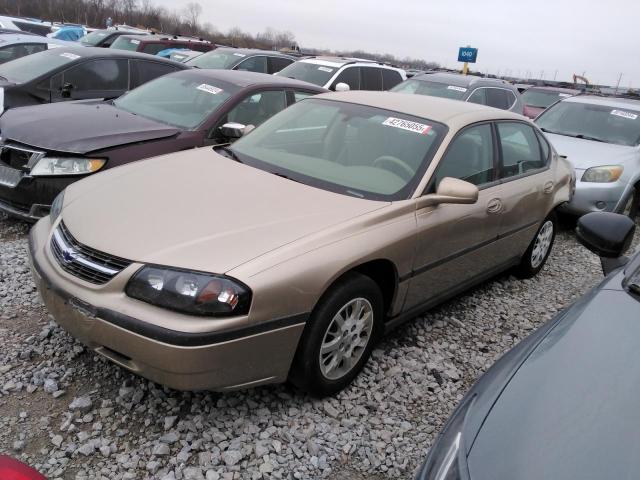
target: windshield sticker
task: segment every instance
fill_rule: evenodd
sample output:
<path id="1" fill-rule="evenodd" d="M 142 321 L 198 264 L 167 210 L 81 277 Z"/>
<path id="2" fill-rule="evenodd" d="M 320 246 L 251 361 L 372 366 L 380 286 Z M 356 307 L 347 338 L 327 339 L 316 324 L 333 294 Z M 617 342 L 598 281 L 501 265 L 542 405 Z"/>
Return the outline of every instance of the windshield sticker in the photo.
<path id="1" fill-rule="evenodd" d="M 136 45 L 140 44 L 140 40 L 134 39 L 133 38 L 130 42 L 131 44 L 135 44 Z"/>
<path id="2" fill-rule="evenodd" d="M 620 110 L 612 110 L 610 114 L 618 116 L 625 118 L 633 120 L 637 120 L 638 116 L 639 115 L 628 112 Z"/>
<path id="3" fill-rule="evenodd" d="M 246 57 L 246 55 L 241 53 L 233 53 L 234 56 L 242 57 Z"/>
<path id="4" fill-rule="evenodd" d="M 63 57 L 67 58 L 71 60 L 75 60 L 82 57 L 79 56 L 81 55 L 72 54 L 74 53 L 70 53 L 64 52 L 66 53 L 61 53 L 60 56 Z"/>
<path id="5" fill-rule="evenodd" d="M 317 70 L 329 73 L 332 73 L 333 71 L 333 69 L 331 68 L 321 66 L 317 68 L 319 69 Z"/>
<path id="6" fill-rule="evenodd" d="M 447 89 L 456 91 L 460 92 L 464 92 L 463 93 L 467 91 L 467 88 L 455 86 L 448 86 Z"/>
<path id="7" fill-rule="evenodd" d="M 430 131 L 432 127 L 428 125 L 418 123 L 393 117 L 389 117 L 381 124 L 388 126 L 414 132 L 420 134 L 426 134 Z"/>
<path id="8" fill-rule="evenodd" d="M 61 48 L 63 47 L 63 45 L 55 44 L 47 44 L 48 48 L 48 49 Z"/>
<path id="9" fill-rule="evenodd" d="M 198 90 L 204 91 L 208 93 L 216 95 L 223 91 L 223 90 L 217 87 L 207 84 L 202 84 L 197 87 Z"/>
<path id="10" fill-rule="evenodd" d="M 566 93 L 559 93 L 558 95 L 559 97 L 564 98 L 570 97 L 573 95 Z"/>

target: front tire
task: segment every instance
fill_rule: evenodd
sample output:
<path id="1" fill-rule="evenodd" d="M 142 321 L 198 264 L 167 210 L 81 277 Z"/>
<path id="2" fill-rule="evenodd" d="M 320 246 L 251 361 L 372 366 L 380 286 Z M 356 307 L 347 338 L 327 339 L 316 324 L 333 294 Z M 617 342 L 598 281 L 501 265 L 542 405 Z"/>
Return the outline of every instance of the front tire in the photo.
<path id="1" fill-rule="evenodd" d="M 557 220 L 555 214 L 551 213 L 542 223 L 528 248 L 522 258 L 520 263 L 515 271 L 516 276 L 523 279 L 535 277 L 544 266 L 550 254 L 555 238 L 557 227 Z"/>
<path id="2" fill-rule="evenodd" d="M 640 193 L 637 187 L 634 187 L 623 203 L 623 207 L 620 213 L 630 218 L 635 221 L 638 214 L 639 207 L 640 201 Z"/>
<path id="3" fill-rule="evenodd" d="M 313 311 L 302 336 L 291 370 L 290 379 L 293 384 L 312 395 L 318 397 L 333 395 L 348 386 L 366 364 L 375 343 L 382 333 L 383 323 L 383 299 L 379 288 L 375 282 L 368 277 L 351 271 L 340 279 L 324 294 Z"/>

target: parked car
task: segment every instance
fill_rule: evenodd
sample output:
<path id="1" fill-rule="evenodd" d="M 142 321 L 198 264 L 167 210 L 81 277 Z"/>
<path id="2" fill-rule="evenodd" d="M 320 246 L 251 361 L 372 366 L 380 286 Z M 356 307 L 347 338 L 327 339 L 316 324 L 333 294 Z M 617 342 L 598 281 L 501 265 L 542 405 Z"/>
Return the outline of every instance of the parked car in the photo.
<path id="1" fill-rule="evenodd" d="M 311 84 L 257 73 L 190 69 L 161 77 L 137 88 L 112 102 L 70 102 L 10 110 L 0 118 L 0 129 L 3 137 L 0 156 L 0 210 L 28 221 L 34 221 L 49 213 L 50 205 L 57 194 L 70 184 L 94 173 L 144 158 L 206 145 L 227 144 L 242 135 L 246 126 L 256 126 L 298 100 L 327 90 Z"/>
<path id="2" fill-rule="evenodd" d="M 289 380 L 314 395 L 330 395 L 347 386 L 365 364 L 376 340 L 387 330 L 511 266 L 519 276 L 531 277 L 541 270 L 550 251 L 555 232 L 554 208 L 569 200 L 573 173 L 569 163 L 558 157 L 537 127 L 519 115 L 471 104 L 435 98 L 371 92 L 321 94 L 290 106 L 229 147 L 195 149 L 137 162 L 75 182 L 56 198 L 49 214 L 31 229 L 30 246 L 36 281 L 49 311 L 71 334 L 120 366 L 173 388 L 226 390 Z"/>
<path id="3" fill-rule="evenodd" d="M 620 215 L 609 213 L 590 213 L 580 219 L 577 230 L 578 239 L 590 249 L 605 257 L 605 269 L 608 275 L 601 284 L 508 352 L 482 376 L 465 396 L 444 427 L 417 476 L 417 480 L 446 479 L 553 479 L 557 480 L 592 479 L 633 479 L 640 466 L 635 448 L 640 441 L 640 432 L 635 426 L 639 380 L 640 351 L 638 347 L 640 307 L 640 254 L 636 254 L 629 260 L 621 256 L 631 243 L 635 222 Z"/>
<path id="4" fill-rule="evenodd" d="M 70 42 L 28 34 L 0 34 L 0 64 L 52 48 L 71 47 L 77 46 Z"/>
<path id="5" fill-rule="evenodd" d="M 368 60 L 337 57 L 312 57 L 299 60 L 286 67 L 276 74 L 312 83 L 333 90 L 343 91 L 350 90 L 371 90 L 375 91 L 388 90 L 406 79 L 404 70 L 380 63 Z"/>
<path id="6" fill-rule="evenodd" d="M 622 213 L 635 218 L 638 212 L 640 189 L 640 100 L 584 95 L 567 98 L 550 107 L 537 118 L 536 122 L 561 155 L 565 155 L 575 168 L 577 181 L 575 196 L 572 201 L 563 207 L 564 212 L 574 215 L 580 215 L 593 211 L 604 211 Z"/>
<path id="7" fill-rule="evenodd" d="M 86 46 L 109 48 L 114 41 L 119 37 L 125 35 L 132 35 L 133 32 L 117 27 L 113 27 L 108 29 L 96 30 L 86 35 L 79 39 L 80 43 Z M 143 32 L 136 32 L 135 35 L 147 35 Z"/>
<path id="8" fill-rule="evenodd" d="M 169 36 L 160 34 L 138 35 L 122 35 L 113 41 L 110 48 L 131 51 L 135 51 L 154 55 L 163 50 L 171 48 L 183 48 L 202 52 L 206 52 L 214 49 L 217 47 L 210 42 L 200 39 L 189 37 L 175 36 Z"/>
<path id="9" fill-rule="evenodd" d="M 189 66 L 204 69 L 219 69 L 240 70 L 272 74 L 281 70 L 285 67 L 296 61 L 297 57 L 275 51 L 252 49 L 226 48 L 217 48 L 216 50 L 208 52 L 186 61 Z"/>
<path id="10" fill-rule="evenodd" d="M 555 103 L 563 99 L 580 94 L 580 90 L 556 87 L 531 87 L 522 94 L 522 100 L 524 104 L 524 115 L 532 119 L 534 119 L 546 109 Z"/>
<path id="11" fill-rule="evenodd" d="M 128 52 L 90 47 L 64 47 L 43 51 L 5 63 L 0 66 L 0 113 L 10 108 L 46 103 L 99 98 L 109 99 L 118 97 L 128 90 L 167 73 L 189 68 L 184 64 L 133 52 Z"/>
<path id="12" fill-rule="evenodd" d="M 517 88 L 503 80 L 451 73 L 440 72 L 417 75 L 394 87 L 391 91 L 399 93 L 425 95 L 458 100 L 485 105 L 522 114 L 524 106 Z"/>
<path id="13" fill-rule="evenodd" d="M 87 34 L 87 30 L 81 25 L 63 25 L 53 31 L 47 35 L 49 38 L 53 38 L 72 42 L 76 42 Z"/>
<path id="14" fill-rule="evenodd" d="M 14 30 L 18 30 L 33 33 L 39 35 L 44 36 L 52 32 L 52 27 L 50 23 L 41 22 L 18 17 L 0 16 L 0 28 Z"/>

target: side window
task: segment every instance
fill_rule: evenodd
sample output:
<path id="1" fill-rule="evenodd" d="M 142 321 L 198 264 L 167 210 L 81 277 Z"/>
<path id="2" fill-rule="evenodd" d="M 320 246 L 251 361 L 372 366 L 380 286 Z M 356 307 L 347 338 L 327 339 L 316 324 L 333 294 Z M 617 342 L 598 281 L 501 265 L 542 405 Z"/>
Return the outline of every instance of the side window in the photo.
<path id="1" fill-rule="evenodd" d="M 211 136 L 216 138 L 219 134 L 219 127 L 228 122 L 239 123 L 245 125 L 252 125 L 257 126 L 270 118 L 277 113 L 286 108 L 286 96 L 284 90 L 270 90 L 249 95 L 232 108 L 213 130 Z"/>
<path id="2" fill-rule="evenodd" d="M 293 60 L 287 58 L 279 57 L 269 57 L 268 60 L 269 65 L 268 69 L 268 73 L 272 74 L 278 72 L 293 62 Z"/>
<path id="3" fill-rule="evenodd" d="M 358 67 L 347 67 L 341 72 L 333 83 L 331 87 L 332 90 L 335 90 L 335 86 L 339 83 L 345 83 L 349 86 L 351 90 L 360 90 L 360 75 Z"/>
<path id="4" fill-rule="evenodd" d="M 145 43 L 140 51 L 151 55 L 155 55 L 161 51 L 167 48 L 171 48 L 174 46 L 164 44 L 162 43 Z"/>
<path id="5" fill-rule="evenodd" d="M 536 131 L 537 136 L 542 150 L 542 154 L 543 160 L 547 165 L 549 163 L 550 157 L 551 149 L 548 142 L 540 132 Z"/>
<path id="6" fill-rule="evenodd" d="M 508 106 L 507 109 L 509 109 L 513 106 L 517 99 L 516 98 L 515 94 L 511 91 L 509 91 L 505 90 L 507 98 L 507 102 Z"/>
<path id="7" fill-rule="evenodd" d="M 482 104 L 480 105 L 485 105 L 487 104 L 486 95 L 486 89 L 484 88 L 477 88 L 477 89 L 473 91 L 471 95 L 468 97 L 467 101 L 471 103 Z"/>
<path id="8" fill-rule="evenodd" d="M 502 171 L 501 178 L 506 178 L 523 174 L 529 171 L 542 168 L 546 165 L 546 161 L 542 158 L 540 146 L 534 129 L 530 126 L 523 123 L 511 122 L 499 122 L 497 125 L 500 144 L 502 152 Z"/>
<path id="9" fill-rule="evenodd" d="M 381 69 L 373 67 L 361 67 L 362 77 L 362 90 L 380 91 L 383 89 Z"/>
<path id="10" fill-rule="evenodd" d="M 72 95 L 77 92 L 88 91 L 116 91 L 128 89 L 128 60 L 99 59 L 84 62 L 67 70 L 63 74 L 63 83 L 68 83 L 73 86 Z"/>
<path id="11" fill-rule="evenodd" d="M 10 45 L 6 47 L 0 48 L 0 63 L 3 63 L 35 53 L 43 51 L 47 48 L 47 43 L 36 43 L 34 44 L 16 44 Z"/>
<path id="12" fill-rule="evenodd" d="M 314 95 L 313 93 L 302 91 L 294 91 L 294 102 L 296 103 L 303 99 Z"/>
<path id="13" fill-rule="evenodd" d="M 494 154 L 492 130 L 490 124 L 483 124 L 466 129 L 454 139 L 440 163 L 434 175 L 436 187 L 443 178 L 450 177 L 461 179 L 477 185 L 485 184 L 494 180 Z"/>
<path id="14" fill-rule="evenodd" d="M 158 77 L 178 71 L 174 66 L 165 64 L 158 62 L 138 60 L 131 60 L 131 88 L 134 88 Z"/>
<path id="15" fill-rule="evenodd" d="M 247 71 L 263 73 L 267 73 L 267 61 L 265 56 L 255 56 L 246 59 L 236 66 L 235 70 Z"/>
<path id="16" fill-rule="evenodd" d="M 403 81 L 401 75 L 397 72 L 393 70 L 383 69 L 382 68 L 383 88 L 384 90 L 388 90 L 392 88 Z"/>
<path id="17" fill-rule="evenodd" d="M 505 110 L 509 109 L 511 105 L 508 95 L 509 92 L 507 90 L 495 88 L 486 88 L 487 105 L 497 108 Z"/>

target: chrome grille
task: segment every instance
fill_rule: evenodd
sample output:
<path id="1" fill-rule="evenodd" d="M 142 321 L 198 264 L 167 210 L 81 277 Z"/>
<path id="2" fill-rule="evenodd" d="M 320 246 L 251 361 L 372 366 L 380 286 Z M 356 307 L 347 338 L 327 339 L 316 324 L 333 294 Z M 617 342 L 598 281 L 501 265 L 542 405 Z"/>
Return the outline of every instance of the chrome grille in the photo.
<path id="1" fill-rule="evenodd" d="M 86 246 L 77 241 L 68 230 L 62 221 L 54 231 L 51 241 L 51 248 L 54 256 L 62 269 L 71 274 L 88 282 L 99 285 L 104 284 L 132 263 L 131 261 L 104 253 Z"/>
<path id="2" fill-rule="evenodd" d="M 24 171 L 28 170 L 36 164 L 38 160 L 45 156 L 45 152 L 32 149 L 11 144 L 5 144 L 0 146 L 0 162 L 6 166 L 15 169 Z"/>

